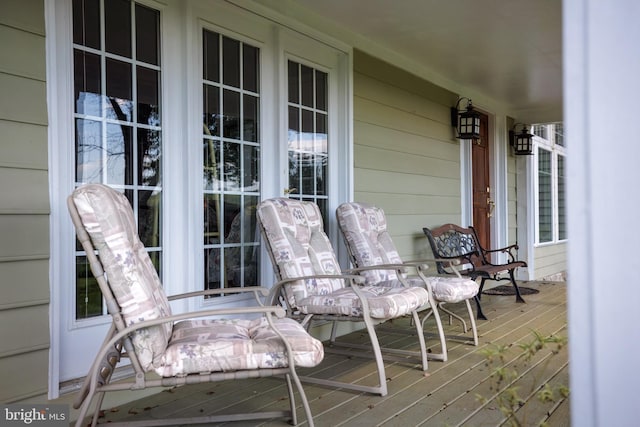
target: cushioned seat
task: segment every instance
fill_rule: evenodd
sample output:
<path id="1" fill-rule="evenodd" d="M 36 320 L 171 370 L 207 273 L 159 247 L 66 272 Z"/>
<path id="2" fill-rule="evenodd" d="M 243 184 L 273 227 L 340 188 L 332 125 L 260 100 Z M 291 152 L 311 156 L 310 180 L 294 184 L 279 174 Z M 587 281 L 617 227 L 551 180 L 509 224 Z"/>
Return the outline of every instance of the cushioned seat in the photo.
<path id="1" fill-rule="evenodd" d="M 446 339 L 438 312 L 438 308 L 461 321 L 466 332 L 466 320 L 443 307 L 445 303 L 454 303 L 465 302 L 470 315 L 474 344 L 477 345 L 477 335 L 476 326 L 468 300 L 476 297 L 480 286 L 474 281 L 460 276 L 454 277 L 428 276 L 425 271 L 429 264 L 435 264 L 435 260 L 414 260 L 406 263 L 402 260 L 388 231 L 386 216 L 381 208 L 365 203 L 349 202 L 340 205 L 336 211 L 336 216 L 353 265 L 360 270 L 360 274 L 366 278 L 367 283 L 375 283 L 379 285 L 401 287 L 406 284 L 424 287 L 428 290 L 432 299 L 426 307 L 432 310 L 423 318 L 423 322 L 434 312 L 436 319 L 436 324 L 442 348 L 442 354 L 431 353 L 429 357 L 447 360 Z M 418 275 L 411 276 L 405 273 L 408 268 L 417 269 Z M 380 267 L 377 269 L 367 269 L 367 267 Z"/>
<path id="2" fill-rule="evenodd" d="M 139 237 L 131 205 L 122 193 L 101 184 L 88 184 L 76 189 L 68 199 L 69 209 L 78 237 L 112 318 L 112 325 L 86 379 L 75 406 L 80 409 L 77 426 L 81 425 L 94 397 L 99 401 L 92 422 L 96 421 L 106 391 L 139 390 L 149 387 L 164 387 L 223 380 L 285 375 L 291 407 L 288 411 L 273 411 L 233 415 L 233 419 L 251 419 L 289 417 L 296 423 L 297 418 L 291 379 L 297 388 L 309 425 L 313 425 L 309 405 L 295 370 L 295 366 L 314 367 L 324 358 L 323 344 L 308 334 L 302 325 L 284 317 L 284 309 L 276 306 L 265 307 L 261 300 L 268 292 L 265 288 L 253 287 L 206 290 L 167 297 L 151 260 Z M 241 308 L 218 308 L 174 314 L 168 301 L 197 297 L 201 298 L 222 294 L 249 293 L 254 295 L 258 305 Z M 136 374 L 133 379 L 110 383 L 111 375 L 119 363 L 124 350 Z M 192 419 L 154 420 L 154 425 L 175 425 L 229 421 L 229 415 L 212 415 Z M 147 378 L 145 372 L 155 371 L 162 379 Z M 245 316 L 239 319 L 224 319 L 224 316 Z"/>
<path id="3" fill-rule="evenodd" d="M 286 305 L 288 315 L 300 320 L 307 325 L 313 320 L 332 321 L 334 326 L 330 340 L 333 348 L 341 344 L 336 340 L 335 325 L 337 321 L 363 322 L 371 339 L 371 350 L 376 360 L 379 386 L 370 386 L 316 378 L 306 379 L 315 383 L 385 395 L 387 391 L 387 378 L 381 352 L 400 354 L 404 357 L 413 354 L 419 358 L 423 370 L 427 370 L 427 358 L 422 329 L 416 310 L 429 302 L 429 294 L 424 287 L 410 287 L 382 286 L 374 281 L 362 286 L 360 277 L 343 275 L 330 242 L 323 228 L 324 221 L 316 203 L 285 198 L 276 198 L 263 201 L 258 207 L 257 216 L 278 281 L 272 291 L 272 301 L 281 301 Z M 406 315 L 413 316 L 416 334 L 420 348 L 418 352 L 396 349 L 381 349 L 375 331 L 374 324 Z M 355 355 L 361 356 L 371 352 L 357 351 Z M 349 347 L 354 348 L 357 344 L 347 343 Z"/>

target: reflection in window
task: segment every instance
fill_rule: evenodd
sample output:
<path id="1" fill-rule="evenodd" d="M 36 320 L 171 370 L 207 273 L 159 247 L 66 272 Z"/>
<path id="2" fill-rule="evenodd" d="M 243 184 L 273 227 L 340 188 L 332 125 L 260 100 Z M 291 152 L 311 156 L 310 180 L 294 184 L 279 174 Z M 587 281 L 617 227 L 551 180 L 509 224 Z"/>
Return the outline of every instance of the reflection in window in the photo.
<path id="1" fill-rule="evenodd" d="M 323 72 L 293 61 L 288 61 L 288 146 L 289 168 L 289 195 L 294 198 L 313 201 L 320 207 L 324 219 L 328 218 L 329 213 L 324 208 L 328 197 L 327 190 L 328 151 L 327 143 L 328 103 L 328 75 Z"/>
<path id="2" fill-rule="evenodd" d="M 260 142 L 259 81 L 259 49 L 229 37 L 205 29 L 202 34 L 203 60 L 202 80 L 203 120 L 202 147 L 203 161 L 203 229 L 204 289 L 219 289 L 257 285 L 257 277 L 259 262 L 259 247 L 255 211 L 260 192 L 259 171 Z"/>
<path id="3" fill-rule="evenodd" d="M 538 241 L 541 243 L 551 241 L 553 237 L 552 218 L 552 186 L 551 163 L 551 152 L 540 148 L 538 150 L 538 219 Z"/>
<path id="4" fill-rule="evenodd" d="M 160 114 L 160 52 L 159 11 L 128 0 L 73 0 L 73 8 L 75 123 L 75 186 L 87 183 L 104 183 L 122 191 L 131 203 L 138 223 L 138 234 L 149 252 L 154 265 L 161 273 L 162 232 L 162 200 L 161 177 L 162 136 Z M 82 319 L 105 314 L 100 292 L 90 273 L 81 247 L 76 247 L 76 319 Z M 101 28 L 104 36 L 101 40 Z"/>

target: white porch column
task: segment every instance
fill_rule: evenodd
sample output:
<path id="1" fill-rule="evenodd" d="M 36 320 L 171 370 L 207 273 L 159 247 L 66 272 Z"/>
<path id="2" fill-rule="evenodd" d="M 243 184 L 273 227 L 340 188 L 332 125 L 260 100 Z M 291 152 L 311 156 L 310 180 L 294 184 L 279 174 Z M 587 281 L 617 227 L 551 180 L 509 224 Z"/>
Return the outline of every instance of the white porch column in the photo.
<path id="1" fill-rule="evenodd" d="M 640 180 L 640 138 L 637 134 L 640 91 L 640 52 L 638 48 L 640 37 L 640 3 L 635 1 L 565 0 L 563 4 L 564 53 L 564 118 L 568 151 L 568 200 L 569 260 L 568 295 L 572 425 L 581 427 L 598 426 L 632 426 L 638 423 L 638 388 L 640 372 L 637 368 L 640 351 L 640 334 L 637 323 L 640 261 L 636 255 L 640 241 L 638 187 Z"/>

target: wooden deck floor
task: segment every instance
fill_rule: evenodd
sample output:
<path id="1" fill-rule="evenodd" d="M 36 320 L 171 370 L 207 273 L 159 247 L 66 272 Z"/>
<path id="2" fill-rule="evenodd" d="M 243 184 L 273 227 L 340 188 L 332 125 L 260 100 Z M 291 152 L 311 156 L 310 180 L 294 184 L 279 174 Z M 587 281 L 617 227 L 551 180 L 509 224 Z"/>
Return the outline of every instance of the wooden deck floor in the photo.
<path id="1" fill-rule="evenodd" d="M 316 426 L 496 426 L 506 423 L 496 398 L 499 390 L 489 376 L 491 371 L 481 350 L 497 345 L 511 346 L 504 362 L 510 367 L 514 367 L 519 374 L 514 383 L 524 401 L 516 414 L 523 426 L 536 426 L 544 420 L 551 427 L 570 425 L 569 400 L 565 398 L 543 404 L 535 395 L 543 383 L 568 385 L 568 359 L 566 346 L 556 354 L 545 348 L 526 364 L 521 360 L 518 344 L 531 341 L 534 330 L 544 335 L 567 336 L 566 303 L 566 287 L 565 283 L 527 282 L 524 286 L 538 289 L 540 293 L 526 296 L 527 304 L 515 304 L 513 296 L 483 295 L 483 309 L 489 320 L 478 322 L 480 345 L 476 347 L 465 343 L 449 341 L 449 358 L 448 362 L 430 361 L 426 374 L 411 363 L 391 362 L 386 364 L 389 393 L 383 397 L 342 390 L 331 389 L 309 384 L 304 385 Z M 101 422 L 120 420 L 138 420 L 176 416 L 196 416 L 216 412 L 232 412 L 238 408 L 257 411 L 286 409 L 288 403 L 282 379 L 270 378 L 188 386 L 163 392 L 105 412 Z M 364 384 L 373 384 L 376 377 L 373 360 L 328 354 L 320 366 L 300 373 L 328 377 L 336 376 Z M 387 346 L 415 348 L 415 337 L 380 331 L 380 341 Z M 287 426 L 286 420 L 269 420 L 262 422 L 233 422 L 228 426 Z M 445 322 L 446 333 L 459 334 L 462 329 L 457 325 L 448 326 Z M 358 332 L 344 338 L 364 342 L 367 337 Z M 307 425 L 304 412 L 298 408 L 299 425 Z M 436 339 L 429 339 L 433 352 L 440 352 Z M 431 319 L 425 326 L 426 331 L 434 330 L 434 323 Z M 459 312 L 463 305 L 458 304 L 454 311 Z M 477 396 L 482 395 L 487 401 L 483 403 Z"/>

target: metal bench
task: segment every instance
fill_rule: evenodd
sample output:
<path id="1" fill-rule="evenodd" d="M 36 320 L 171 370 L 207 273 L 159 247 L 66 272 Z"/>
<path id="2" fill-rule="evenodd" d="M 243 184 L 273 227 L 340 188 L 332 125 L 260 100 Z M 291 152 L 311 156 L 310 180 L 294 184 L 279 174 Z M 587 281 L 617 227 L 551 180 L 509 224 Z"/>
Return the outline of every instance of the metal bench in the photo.
<path id="1" fill-rule="evenodd" d="M 519 247 L 515 244 L 503 248 L 488 250 L 481 246 L 475 229 L 471 226 L 466 228 L 453 224 L 445 224 L 432 229 L 424 227 L 423 230 L 429 241 L 435 258 L 457 260 L 461 263 L 462 268 L 460 273 L 469 277 L 474 280 L 479 277 L 481 278 L 480 288 L 476 299 L 478 319 L 487 319 L 481 310 L 480 298 L 486 280 L 510 280 L 515 290 L 517 303 L 525 303 L 514 277 L 515 268 L 527 266 L 526 262 L 517 260 L 515 253 Z M 491 256 L 496 253 L 507 253 L 508 261 L 504 264 L 495 264 L 491 262 Z M 451 270 L 446 262 L 440 261 L 436 263 L 439 274 L 450 274 Z M 508 272 L 508 277 L 504 276 L 504 272 Z"/>

